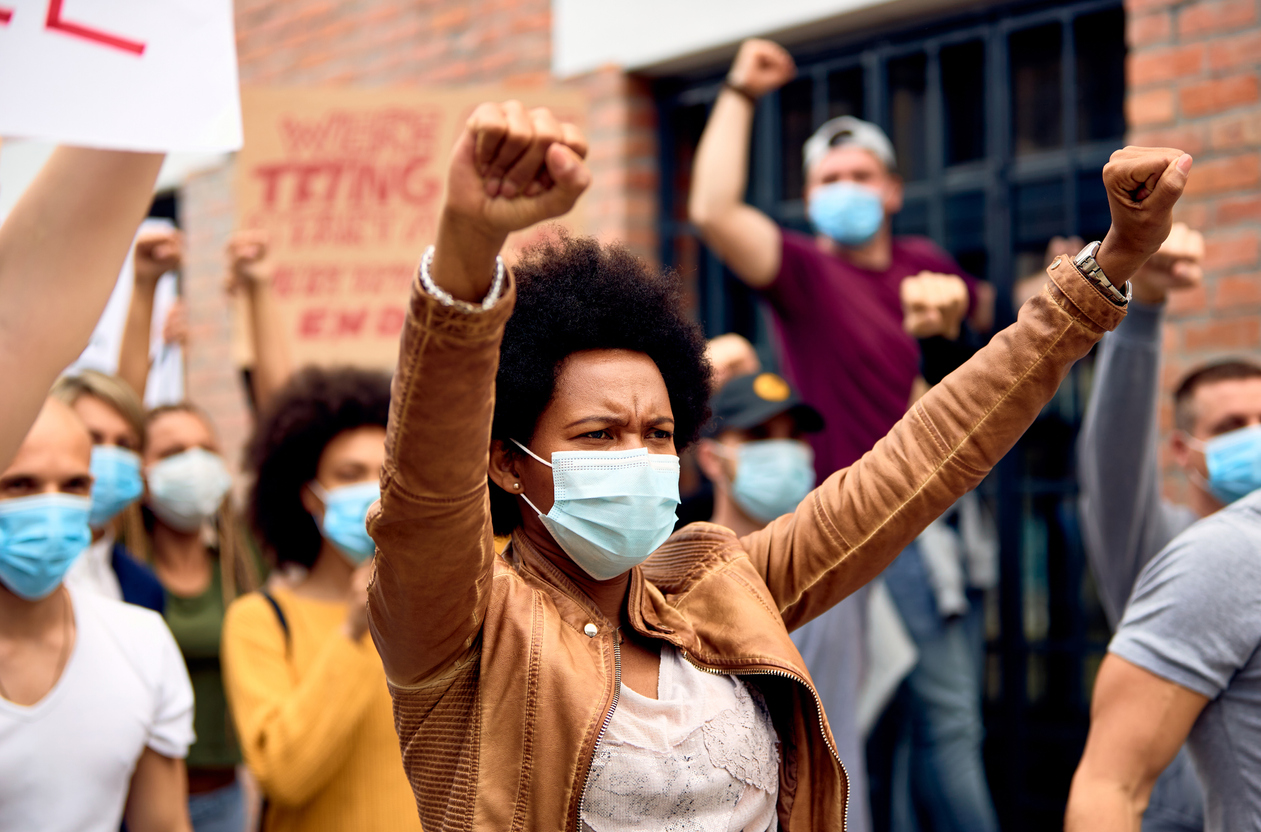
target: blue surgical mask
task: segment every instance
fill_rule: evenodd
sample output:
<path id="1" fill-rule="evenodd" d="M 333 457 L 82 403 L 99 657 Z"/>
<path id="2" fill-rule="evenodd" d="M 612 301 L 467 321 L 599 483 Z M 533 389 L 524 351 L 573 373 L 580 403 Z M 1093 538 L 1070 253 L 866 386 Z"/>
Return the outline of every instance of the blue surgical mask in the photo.
<path id="1" fill-rule="evenodd" d="M 88 522 L 92 501 L 87 497 L 56 493 L 36 495 L 0 501 L 0 581 L 18 596 L 30 601 L 44 599 L 59 586 L 69 568 L 92 541 Z"/>
<path id="2" fill-rule="evenodd" d="M 679 501 L 679 457 L 668 454 L 650 454 L 643 448 L 627 451 L 567 451 L 553 453 L 551 462 L 542 459 L 520 443 L 512 440 L 528 454 L 553 470 L 554 504 L 546 516 L 526 497 L 527 502 L 556 541 L 575 563 L 596 580 L 609 580 L 644 562 L 670 536 L 677 520 L 676 511 Z"/>
<path id="3" fill-rule="evenodd" d="M 1207 485 L 1212 494 L 1224 503 L 1229 504 L 1261 487 L 1261 426 L 1253 426 L 1235 430 L 1204 441 L 1187 436 L 1188 443 L 1204 452 L 1209 475 Z"/>
<path id="4" fill-rule="evenodd" d="M 813 450 L 806 442 L 792 439 L 770 439 L 745 442 L 738 446 L 735 455 L 738 467 L 732 486 L 732 497 L 741 510 L 754 520 L 767 523 L 782 515 L 793 512 L 814 487 L 815 478 Z M 720 455 L 728 455 L 725 451 L 719 450 Z"/>
<path id="5" fill-rule="evenodd" d="M 89 521 L 92 528 L 100 529 L 130 505 L 142 496 L 144 485 L 141 473 L 141 458 L 133 452 L 116 446 L 106 445 L 95 445 L 92 450 L 91 469 L 94 479 L 91 500 L 92 504 Z"/>
<path id="6" fill-rule="evenodd" d="M 220 456 L 200 448 L 194 448 L 161 460 L 149 467 L 146 473 L 149 490 L 149 506 L 158 519 L 175 530 L 187 533 L 196 531 L 217 512 L 233 481 Z"/>
<path id="7" fill-rule="evenodd" d="M 366 531 L 366 516 L 369 509 L 380 497 L 380 490 L 378 481 L 367 481 L 326 490 L 315 482 L 308 484 L 312 491 L 324 504 L 325 509 L 321 526 L 324 537 L 328 540 L 354 564 L 359 565 L 375 553 L 375 543 Z"/>
<path id="8" fill-rule="evenodd" d="M 818 187 L 811 193 L 807 210 L 810 221 L 817 231 L 845 246 L 856 247 L 864 245 L 876 235 L 884 221 L 884 208 L 879 194 L 868 188 L 852 182 L 836 182 Z"/>

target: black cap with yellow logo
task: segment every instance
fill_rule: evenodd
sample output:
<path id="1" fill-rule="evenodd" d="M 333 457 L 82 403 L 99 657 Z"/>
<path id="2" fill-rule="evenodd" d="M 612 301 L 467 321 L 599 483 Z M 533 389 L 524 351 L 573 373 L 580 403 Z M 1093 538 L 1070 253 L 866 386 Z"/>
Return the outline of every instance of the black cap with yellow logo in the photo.
<path id="1" fill-rule="evenodd" d="M 737 377 L 731 380 L 713 395 L 710 402 L 712 417 L 705 430 L 705 435 L 712 436 L 729 429 L 743 430 L 758 426 L 782 413 L 791 412 L 801 430 L 807 432 L 821 431 L 825 423 L 820 413 L 813 407 L 803 402 L 795 390 L 785 379 L 774 373 L 764 372 Z"/>

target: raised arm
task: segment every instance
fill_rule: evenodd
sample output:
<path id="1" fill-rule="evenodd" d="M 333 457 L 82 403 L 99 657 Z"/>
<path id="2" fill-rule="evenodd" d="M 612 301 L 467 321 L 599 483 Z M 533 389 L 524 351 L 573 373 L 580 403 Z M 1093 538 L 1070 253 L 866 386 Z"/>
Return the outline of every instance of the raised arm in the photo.
<path id="1" fill-rule="evenodd" d="M 159 280 L 165 273 L 180 268 L 183 252 L 182 236 L 174 229 L 155 229 L 141 232 L 136 239 L 133 258 L 134 270 L 133 290 L 120 348 L 118 375 L 131 386 L 138 396 L 143 400 L 150 367 L 151 324 L 154 311 L 155 294 Z"/>
<path id="2" fill-rule="evenodd" d="M 794 511 L 744 539 L 747 550 L 761 569 L 790 630 L 813 618 L 877 575 L 916 535 L 960 496 L 974 487 L 1014 444 L 1052 396 L 1070 367 L 1124 317 L 1124 311 L 1064 258 L 1051 265 L 1049 285 L 1022 309 L 1017 321 L 916 403 L 898 425 L 856 464 L 830 477 Z M 1173 149 L 1126 149 L 1116 153 L 1104 172 L 1114 223 L 1096 258 L 1107 276 L 1121 284 L 1139 268 L 1168 234 L 1172 208 L 1185 185 L 1190 158 Z"/>
<path id="3" fill-rule="evenodd" d="M 284 386 L 292 374 L 293 366 L 290 348 L 273 289 L 273 266 L 267 259 L 268 237 L 263 231 L 241 231 L 234 235 L 227 246 L 228 273 L 227 286 L 229 294 L 242 296 L 246 300 L 251 338 L 254 348 L 254 362 L 251 380 L 255 405 L 259 411 L 263 411 L 273 395 Z"/>
<path id="4" fill-rule="evenodd" d="M 1109 622 L 1115 627 L 1142 567 L 1193 519 L 1188 509 L 1176 509 L 1162 501 L 1158 463 L 1158 406 L 1163 309 L 1169 290 L 1197 286 L 1201 278 L 1202 236 L 1178 223 L 1157 255 L 1133 277 L 1134 303 L 1126 320 L 1103 340 L 1096 359 L 1093 388 L 1077 446 L 1078 475 L 1080 486 L 1079 507 L 1084 545 Z"/>
<path id="5" fill-rule="evenodd" d="M 755 288 L 764 288 L 774 282 L 781 263 L 781 230 L 768 216 L 744 202 L 747 179 L 750 139 L 756 100 L 791 80 L 797 72 L 792 58 L 778 45 L 769 41 L 753 39 L 743 43 L 715 103 L 697 149 L 692 172 L 692 184 L 688 205 L 689 219 L 699 230 L 705 242 L 742 281 Z"/>
<path id="6" fill-rule="evenodd" d="M 7 465 L 37 414 L 55 377 L 83 351 L 117 280 L 135 231 L 147 211 L 163 155 L 58 147 L 0 228 L 0 377 L 6 379 L 6 404 L 0 411 L 0 465 Z"/>
<path id="7" fill-rule="evenodd" d="M 414 685 L 457 662 L 470 650 L 485 614 L 494 555 L 489 512 L 487 473 L 498 345 L 514 299 L 511 281 L 496 282 L 496 257 L 509 233 L 566 213 L 589 184 L 585 141 L 573 125 L 561 124 L 546 110 L 527 111 L 517 102 L 481 105 L 474 113 L 454 148 L 432 261 L 422 263 L 422 279 L 414 283 L 393 386 L 380 502 L 369 515 L 368 528 L 377 544 L 376 573 L 369 591 L 369 625 L 390 681 L 400 685 Z"/>

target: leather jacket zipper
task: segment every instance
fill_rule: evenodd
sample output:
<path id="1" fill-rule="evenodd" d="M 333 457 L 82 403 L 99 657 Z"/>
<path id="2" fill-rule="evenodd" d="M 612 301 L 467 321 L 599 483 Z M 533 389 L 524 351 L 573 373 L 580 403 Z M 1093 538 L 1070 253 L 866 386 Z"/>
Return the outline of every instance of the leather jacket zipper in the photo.
<path id="1" fill-rule="evenodd" d="M 787 671 L 776 669 L 771 669 L 748 671 L 737 671 L 721 670 L 705 666 L 697 662 L 685 651 L 680 651 L 685 659 L 694 667 L 701 671 L 716 675 L 750 676 L 755 675 L 767 675 L 785 678 L 800 684 L 812 693 L 816 706 L 820 733 L 826 745 L 845 776 L 846 786 L 842 832 L 848 828 L 848 819 L 850 792 L 850 776 L 836 749 L 824 729 L 824 713 L 821 701 L 813 687 L 800 677 Z"/>
<path id="2" fill-rule="evenodd" d="M 581 829 L 582 818 L 585 813 L 585 799 L 592 775 L 592 764 L 594 760 L 594 755 L 603 739 L 619 702 L 621 683 L 620 648 L 620 634 L 614 631 L 614 653 L 615 671 L 614 688 L 612 702 L 597 736 L 593 751 L 593 757 L 588 766 L 588 770 L 580 799 L 576 829 Z"/>

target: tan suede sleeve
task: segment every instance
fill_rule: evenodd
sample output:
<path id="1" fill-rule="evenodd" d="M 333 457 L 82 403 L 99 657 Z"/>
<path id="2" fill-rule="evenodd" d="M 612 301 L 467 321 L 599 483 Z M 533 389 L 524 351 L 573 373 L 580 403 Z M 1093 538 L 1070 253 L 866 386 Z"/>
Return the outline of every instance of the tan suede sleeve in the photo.
<path id="1" fill-rule="evenodd" d="M 828 477 L 796 510 L 743 539 L 747 552 L 764 577 L 790 630 L 811 620 L 875 577 L 931 522 L 963 494 L 975 487 L 1021 436 L 1052 397 L 1073 364 L 1126 315 L 1079 274 L 1067 258 L 1061 258 L 1048 269 L 1051 279 L 1041 293 L 1023 306 L 1016 323 L 996 335 L 990 343 L 918 401 L 881 441 L 855 464 Z"/>
<path id="2" fill-rule="evenodd" d="M 489 311 L 468 313 L 441 304 L 414 281 L 393 384 L 380 502 L 369 512 L 368 528 L 377 545 L 375 573 L 369 592 L 369 626 L 389 679 L 397 685 L 414 685 L 454 665 L 474 647 L 484 619 L 494 559 L 487 481 L 488 455 L 500 341 L 515 298 L 515 284 L 510 280 L 504 295 Z"/>

